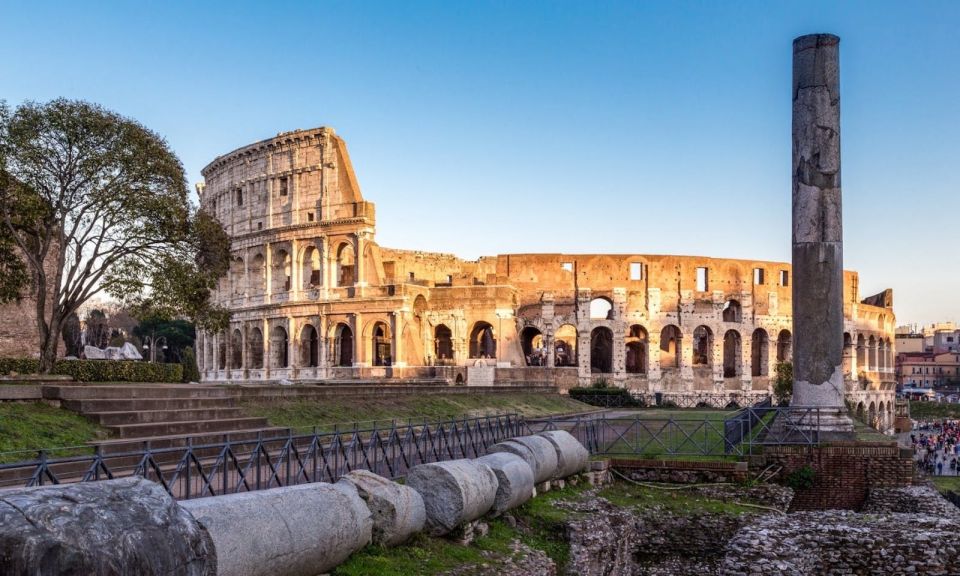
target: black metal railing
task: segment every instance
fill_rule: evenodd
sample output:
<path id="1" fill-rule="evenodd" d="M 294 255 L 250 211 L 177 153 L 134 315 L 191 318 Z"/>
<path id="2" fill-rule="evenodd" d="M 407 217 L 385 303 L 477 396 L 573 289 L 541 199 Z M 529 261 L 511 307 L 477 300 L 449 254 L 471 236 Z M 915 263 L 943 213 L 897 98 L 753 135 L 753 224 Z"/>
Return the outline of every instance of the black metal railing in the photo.
<path id="1" fill-rule="evenodd" d="M 185 446 L 156 448 L 146 442 L 140 449 L 110 454 L 98 449 L 92 454 L 51 459 L 44 450 L 34 460 L 0 465 L 0 486 L 31 486 L 110 479 L 128 476 L 140 476 L 159 483 L 175 498 L 186 499 L 315 482 L 333 482 L 352 470 L 365 469 L 389 478 L 404 476 L 408 469 L 419 464 L 461 458 L 482 456 L 491 445 L 523 433 L 522 420 L 514 414 L 427 423 L 392 423 L 388 426 L 341 431 L 265 436 L 261 434 L 250 440 L 231 440 L 228 436 L 220 443 L 196 444 L 189 440 Z"/>
<path id="2" fill-rule="evenodd" d="M 412 422 L 303 434 L 259 435 L 250 439 L 223 438 L 222 442 L 198 444 L 188 439 L 183 446 L 157 447 L 145 442 L 139 449 L 113 453 L 99 448 L 92 454 L 54 458 L 42 450 L 34 460 L 0 465 L 0 487 L 35 486 L 139 476 L 159 483 L 178 500 L 316 482 L 334 482 L 352 470 L 365 469 L 389 478 L 403 477 L 410 468 L 419 464 L 484 455 L 490 446 L 512 437 L 557 429 L 569 431 L 594 455 L 642 458 L 724 458 L 749 456 L 766 445 L 818 445 L 820 436 L 819 409 L 808 407 L 774 407 L 766 404 L 732 413 L 720 411 L 644 410 L 542 418 L 523 418 L 513 414 L 417 423 Z"/>

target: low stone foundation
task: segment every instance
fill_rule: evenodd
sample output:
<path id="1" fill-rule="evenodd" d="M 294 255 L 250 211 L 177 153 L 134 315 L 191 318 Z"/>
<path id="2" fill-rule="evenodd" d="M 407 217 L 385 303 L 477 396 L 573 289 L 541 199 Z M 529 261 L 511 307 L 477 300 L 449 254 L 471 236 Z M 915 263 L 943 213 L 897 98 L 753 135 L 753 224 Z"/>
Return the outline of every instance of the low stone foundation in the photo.
<path id="1" fill-rule="evenodd" d="M 749 472 L 747 463 L 741 462 L 660 460 L 634 459 L 613 459 L 610 464 L 614 469 L 634 481 L 678 483 L 683 484 L 727 482 L 740 482 L 748 479 Z"/>

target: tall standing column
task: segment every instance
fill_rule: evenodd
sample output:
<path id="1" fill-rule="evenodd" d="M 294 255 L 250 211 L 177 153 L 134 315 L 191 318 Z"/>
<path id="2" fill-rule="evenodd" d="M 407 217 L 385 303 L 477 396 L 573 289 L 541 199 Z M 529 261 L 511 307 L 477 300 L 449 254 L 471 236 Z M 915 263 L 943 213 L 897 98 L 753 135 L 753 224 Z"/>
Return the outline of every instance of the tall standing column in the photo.
<path id="1" fill-rule="evenodd" d="M 832 429 L 846 429 L 851 423 L 845 416 L 842 355 L 843 343 L 843 287 L 839 67 L 839 37 L 827 34 L 815 34 L 795 38 L 793 45 L 793 159 L 792 166 L 793 276 L 793 331 L 794 405 L 818 407 L 835 411 L 825 424 Z"/>

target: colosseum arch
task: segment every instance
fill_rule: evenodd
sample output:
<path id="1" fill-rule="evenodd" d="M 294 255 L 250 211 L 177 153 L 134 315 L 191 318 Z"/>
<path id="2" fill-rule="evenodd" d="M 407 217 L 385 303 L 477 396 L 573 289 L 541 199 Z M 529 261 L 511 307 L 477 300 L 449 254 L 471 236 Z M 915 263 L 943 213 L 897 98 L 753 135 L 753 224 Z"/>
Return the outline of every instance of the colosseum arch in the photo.
<path id="1" fill-rule="evenodd" d="M 713 333 L 711 329 L 704 325 L 700 325 L 693 331 L 693 351 L 692 364 L 695 366 L 706 366 L 708 367 L 713 365 L 713 350 L 714 344 Z"/>
<path id="2" fill-rule="evenodd" d="M 231 344 L 231 369 L 239 369 L 243 367 L 243 352 L 242 348 L 243 342 L 243 337 L 240 329 L 234 329 L 232 333 Z"/>
<path id="3" fill-rule="evenodd" d="M 862 401 L 858 403 L 856 409 L 856 419 L 861 422 L 866 423 L 865 414 L 865 406 Z"/>
<path id="4" fill-rule="evenodd" d="M 319 339 L 317 330 L 312 324 L 308 323 L 302 327 L 300 335 L 300 347 L 301 351 L 300 360 L 300 365 L 304 367 L 315 367 L 319 366 Z"/>
<path id="5" fill-rule="evenodd" d="M 555 366 L 563 367 L 578 366 L 578 332 L 574 325 L 568 324 L 563 324 L 554 332 Z"/>
<path id="6" fill-rule="evenodd" d="M 842 368 L 845 380 L 849 380 L 853 378 L 853 356 L 854 352 L 852 335 L 846 331 L 843 335 Z"/>
<path id="7" fill-rule="evenodd" d="M 603 327 L 597 327 L 591 333 L 591 353 L 590 358 L 591 368 L 591 372 L 598 373 L 608 374 L 613 372 L 613 333 L 609 328 Z"/>
<path id="8" fill-rule="evenodd" d="M 243 258 L 238 257 L 234 258 L 231 258 L 230 269 L 230 282 L 233 295 L 242 295 L 246 293 L 247 289 L 245 263 Z"/>
<path id="9" fill-rule="evenodd" d="M 613 306 L 612 301 L 605 297 L 599 297 L 591 299 L 589 314 L 590 319 L 613 319 Z"/>
<path id="10" fill-rule="evenodd" d="M 742 372 L 742 350 L 741 337 L 738 331 L 731 329 L 726 332 L 724 336 L 723 351 L 723 372 L 724 378 L 734 378 L 740 376 Z"/>
<path id="11" fill-rule="evenodd" d="M 305 248 L 302 253 L 301 265 L 303 285 L 303 289 L 306 290 L 318 287 L 322 285 L 322 272 L 321 255 L 320 251 L 316 246 L 310 245 Z"/>
<path id="12" fill-rule="evenodd" d="M 389 366 L 393 364 L 392 353 L 392 340 L 393 336 L 388 325 L 380 320 L 373 323 L 369 332 L 370 344 L 371 358 L 373 366 Z"/>
<path id="13" fill-rule="evenodd" d="M 762 328 L 758 328 L 753 331 L 751 342 L 751 377 L 765 377 L 769 375 L 769 337 L 766 331 Z"/>
<path id="14" fill-rule="evenodd" d="M 293 272 L 293 260 L 285 248 L 280 248 L 273 253 L 272 271 L 270 271 L 271 291 L 275 294 L 279 294 L 283 292 L 289 292 L 291 287 L 290 282 Z"/>
<path id="15" fill-rule="evenodd" d="M 372 244 L 366 243 L 363 256 L 363 272 L 364 276 L 361 280 L 370 285 L 375 285 L 379 284 L 379 278 L 377 272 L 376 261 L 374 257 L 374 252 Z"/>
<path id="16" fill-rule="evenodd" d="M 340 287 L 345 286 L 352 286 L 355 282 L 355 251 L 353 245 L 348 242 L 342 242 L 336 249 L 335 253 L 336 271 L 335 269 L 336 286 Z"/>
<path id="17" fill-rule="evenodd" d="M 285 368 L 289 366 L 289 340 L 287 330 L 282 326 L 277 325 L 270 331 L 270 350 L 271 354 L 270 365 L 271 368 Z"/>
<path id="18" fill-rule="evenodd" d="M 871 401 L 869 405 L 868 412 L 868 419 L 867 424 L 872 427 L 876 427 L 877 413 L 877 408 L 875 402 Z"/>
<path id="19" fill-rule="evenodd" d="M 248 280 L 247 285 L 248 294 L 256 296 L 264 294 L 265 290 L 265 259 L 259 252 L 250 259 L 250 264 L 247 276 Z"/>
<path id="20" fill-rule="evenodd" d="M 857 367 L 858 371 L 862 372 L 867 370 L 867 350 L 866 339 L 862 333 L 857 335 L 856 346 L 856 351 Z M 859 377 L 859 375 L 854 375 L 855 379 Z"/>
<path id="21" fill-rule="evenodd" d="M 867 365 L 865 369 L 872 372 L 877 370 L 877 344 L 875 336 L 871 335 L 867 341 Z"/>
<path id="22" fill-rule="evenodd" d="M 218 335 L 218 350 L 219 354 L 218 363 L 218 369 L 222 370 L 226 369 L 227 365 L 227 349 L 226 334 L 222 332 Z"/>
<path id="23" fill-rule="evenodd" d="M 884 372 L 886 369 L 886 360 L 887 354 L 886 341 L 882 338 L 878 338 L 877 341 L 878 350 L 877 357 L 877 368 L 878 372 Z"/>
<path id="24" fill-rule="evenodd" d="M 640 325 L 631 325 L 626 340 L 625 368 L 627 373 L 634 374 L 647 374 L 648 368 L 648 334 L 645 328 Z"/>
<path id="25" fill-rule="evenodd" d="M 452 336 L 452 332 L 449 327 L 443 324 L 438 324 L 434 330 L 434 352 L 437 363 L 441 365 L 453 360 L 454 356 Z"/>
<path id="26" fill-rule="evenodd" d="M 489 323 L 483 321 L 479 321 L 475 323 L 470 335 L 470 349 L 469 347 L 470 358 L 497 358 L 497 343 L 493 328 Z"/>
<path id="27" fill-rule="evenodd" d="M 663 327 L 660 338 L 660 367 L 666 369 L 675 368 L 679 368 L 681 364 L 682 334 L 680 330 L 677 326 L 671 324 Z"/>
<path id="28" fill-rule="evenodd" d="M 778 363 L 788 362 L 792 362 L 792 333 L 788 330 L 784 329 L 779 332 L 777 340 L 777 354 L 776 358 Z"/>
<path id="29" fill-rule="evenodd" d="M 722 320 L 725 322 L 733 322 L 738 323 L 742 322 L 742 307 L 739 301 L 732 299 L 725 303 L 722 313 Z"/>
<path id="30" fill-rule="evenodd" d="M 338 323 L 334 329 L 332 343 L 332 357 L 335 366 L 342 367 L 351 367 L 354 363 L 353 351 L 354 347 L 353 342 L 353 331 L 346 323 Z"/>
<path id="31" fill-rule="evenodd" d="M 545 355 L 542 351 L 543 347 L 543 339 L 542 332 L 537 328 L 533 326 L 525 326 L 520 333 L 520 338 L 521 346 L 525 360 L 526 366 L 541 366 L 545 365 Z"/>
<path id="32" fill-rule="evenodd" d="M 264 366 L 264 337 L 262 332 L 259 327 L 254 327 L 249 330 L 248 335 L 247 346 L 248 366 L 253 369 L 262 369 Z"/>

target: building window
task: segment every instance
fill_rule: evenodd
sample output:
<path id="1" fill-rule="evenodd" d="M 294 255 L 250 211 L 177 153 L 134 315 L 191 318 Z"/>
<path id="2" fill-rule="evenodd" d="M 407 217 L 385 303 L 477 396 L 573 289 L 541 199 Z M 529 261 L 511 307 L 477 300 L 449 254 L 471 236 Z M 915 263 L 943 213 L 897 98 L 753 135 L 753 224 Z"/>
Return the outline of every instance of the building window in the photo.
<path id="1" fill-rule="evenodd" d="M 279 183 L 279 196 L 288 196 L 288 179 L 285 177 L 281 177 Z"/>
<path id="2" fill-rule="evenodd" d="M 634 262 L 630 264 L 630 280 L 637 281 L 642 280 L 643 276 L 643 264 L 638 262 Z"/>
<path id="3" fill-rule="evenodd" d="M 709 280 L 708 269 L 705 267 L 697 267 L 696 270 L 696 290 L 700 292 L 708 291 L 709 287 Z"/>
<path id="4" fill-rule="evenodd" d="M 258 230 L 262 230 L 263 226 L 263 223 L 261 222 L 257 222 L 257 228 Z"/>
<path id="5" fill-rule="evenodd" d="M 314 213 L 312 212 L 308 212 L 307 214 L 307 218 L 308 222 L 313 222 L 314 220 Z"/>
<path id="6" fill-rule="evenodd" d="M 409 280 L 411 281 L 415 280 L 415 273 L 413 272 L 409 272 Z"/>
<path id="7" fill-rule="evenodd" d="M 561 263 L 561 268 L 566 271 L 571 272 L 573 272 L 573 263 L 571 262 L 565 262 Z"/>
<path id="8" fill-rule="evenodd" d="M 753 268 L 754 284 L 757 285 L 763 285 L 765 282 L 765 270 L 762 268 Z"/>
<path id="9" fill-rule="evenodd" d="M 243 192 L 241 188 L 239 188 L 235 190 L 237 206 L 242 206 L 243 204 Z"/>
<path id="10" fill-rule="evenodd" d="M 780 270 L 780 285 L 784 287 L 789 286 L 789 271 L 785 270 Z"/>
<path id="11" fill-rule="evenodd" d="M 452 284 L 453 280 L 452 275 L 447 275 L 446 279 L 446 283 L 448 284 Z"/>

